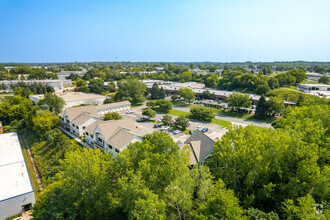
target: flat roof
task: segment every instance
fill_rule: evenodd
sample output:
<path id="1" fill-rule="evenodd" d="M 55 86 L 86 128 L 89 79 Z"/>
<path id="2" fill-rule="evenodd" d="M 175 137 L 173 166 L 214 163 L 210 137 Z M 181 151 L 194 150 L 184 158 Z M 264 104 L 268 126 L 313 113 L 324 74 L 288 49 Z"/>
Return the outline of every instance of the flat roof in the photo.
<path id="1" fill-rule="evenodd" d="M 300 86 L 315 87 L 330 87 L 330 85 L 320 84 L 299 84 Z"/>
<path id="2" fill-rule="evenodd" d="M 26 166 L 20 145 L 18 137 L 16 132 L 0 134 L 0 179 L 1 177 L 0 186 L 0 201 L 6 200 L 17 196 L 33 192 L 33 188 L 30 179 Z"/>
<path id="3" fill-rule="evenodd" d="M 95 99 L 106 98 L 106 96 L 92 93 L 74 92 L 62 92 L 60 93 L 55 93 L 57 96 L 63 98 L 65 102 L 70 102 L 74 101 L 87 100 Z M 42 95 L 32 95 L 30 96 L 38 99 L 38 100 L 43 98 L 45 96 L 41 94 Z"/>

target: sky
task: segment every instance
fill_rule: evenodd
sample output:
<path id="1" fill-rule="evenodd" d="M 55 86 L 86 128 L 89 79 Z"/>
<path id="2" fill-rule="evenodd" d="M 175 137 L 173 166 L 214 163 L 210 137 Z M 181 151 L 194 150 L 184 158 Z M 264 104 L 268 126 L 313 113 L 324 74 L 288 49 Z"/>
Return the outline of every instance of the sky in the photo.
<path id="1" fill-rule="evenodd" d="M 108 61 L 173 62 L 228 62 L 251 61 L 255 62 L 288 61 L 304 60 L 309 61 L 330 61 L 330 0 L 150 0 L 11 0 L 0 0 L 0 62 L 76 62 Z"/>

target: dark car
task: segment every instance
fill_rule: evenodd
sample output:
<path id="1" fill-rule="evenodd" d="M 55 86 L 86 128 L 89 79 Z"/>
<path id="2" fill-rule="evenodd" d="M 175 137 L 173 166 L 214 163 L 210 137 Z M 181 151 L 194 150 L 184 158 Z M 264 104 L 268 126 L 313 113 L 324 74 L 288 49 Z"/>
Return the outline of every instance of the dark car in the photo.
<path id="1" fill-rule="evenodd" d="M 208 128 L 205 127 L 200 130 L 204 133 L 208 131 Z"/>
<path id="2" fill-rule="evenodd" d="M 162 126 L 161 124 L 154 124 L 153 128 L 154 126 L 154 128 L 158 128 Z"/>
<path id="3" fill-rule="evenodd" d="M 144 122 L 148 120 L 147 118 L 140 118 L 135 121 L 139 122 Z"/>
<path id="4" fill-rule="evenodd" d="M 190 130 L 189 133 L 191 135 L 195 132 L 192 130 Z"/>

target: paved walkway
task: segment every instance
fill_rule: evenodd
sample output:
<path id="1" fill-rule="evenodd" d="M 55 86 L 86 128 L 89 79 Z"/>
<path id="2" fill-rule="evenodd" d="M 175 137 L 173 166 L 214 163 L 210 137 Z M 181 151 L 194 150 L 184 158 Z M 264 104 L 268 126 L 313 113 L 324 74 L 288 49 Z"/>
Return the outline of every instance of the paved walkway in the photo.
<path id="1" fill-rule="evenodd" d="M 67 134 L 74 139 L 80 144 L 87 148 L 92 149 L 94 148 L 92 147 L 86 143 L 81 140 L 80 138 L 65 130 L 63 127 L 59 126 L 58 127 L 58 128 Z"/>
<path id="2" fill-rule="evenodd" d="M 227 116 L 225 116 L 217 114 L 215 118 L 216 119 L 218 119 L 232 122 L 234 124 L 244 126 L 250 125 L 254 125 L 260 127 L 270 128 L 272 127 L 270 123 L 261 122 L 249 120 L 243 119 Z M 185 112 L 190 112 L 190 109 L 185 107 L 175 106 L 173 106 L 173 109 Z"/>

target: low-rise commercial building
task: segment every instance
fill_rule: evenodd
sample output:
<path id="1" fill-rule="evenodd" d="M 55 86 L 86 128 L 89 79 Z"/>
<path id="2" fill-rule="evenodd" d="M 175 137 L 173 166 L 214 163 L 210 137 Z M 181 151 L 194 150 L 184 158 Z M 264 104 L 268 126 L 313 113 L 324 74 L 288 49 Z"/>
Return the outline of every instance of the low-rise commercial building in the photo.
<path id="1" fill-rule="evenodd" d="M 328 74 L 324 74 L 311 72 L 307 72 L 306 75 L 307 80 L 310 80 L 317 81 L 323 76 L 328 76 L 326 77 L 330 78 L 330 75 Z"/>
<path id="2" fill-rule="evenodd" d="M 4 83 L 8 88 L 7 87 L 7 91 L 12 91 L 11 87 L 10 86 L 17 83 L 22 82 L 28 85 L 32 85 L 35 83 L 40 83 L 43 85 L 47 85 L 53 87 L 55 91 L 56 90 L 62 89 L 67 86 L 72 86 L 72 81 L 70 80 L 3 80 L 5 81 L 0 81 L 0 84 Z"/>
<path id="3" fill-rule="evenodd" d="M 304 89 L 304 90 L 313 91 L 330 91 L 330 85 L 318 84 L 299 84 L 298 87 Z"/>
<path id="4" fill-rule="evenodd" d="M 63 98 L 63 99 L 66 103 L 66 104 L 65 108 L 69 108 L 75 106 L 82 105 L 102 105 L 104 102 L 108 97 L 106 96 L 92 93 L 74 92 L 62 92 L 60 93 L 55 93 L 57 96 Z M 29 99 L 35 103 L 40 99 L 44 98 L 44 97 L 43 93 L 39 95 L 31 95 L 30 94 Z"/>
<path id="5" fill-rule="evenodd" d="M 32 207 L 35 202 L 35 197 L 34 192 L 27 169 L 21 149 L 17 133 L 13 132 L 11 133 L 0 134 L 0 179 L 1 177 L 0 186 L 0 219 L 4 219 L 21 213 L 28 210 Z"/>

